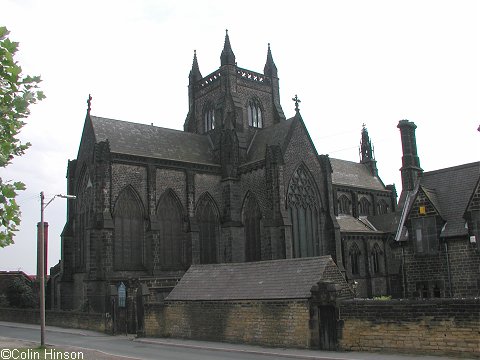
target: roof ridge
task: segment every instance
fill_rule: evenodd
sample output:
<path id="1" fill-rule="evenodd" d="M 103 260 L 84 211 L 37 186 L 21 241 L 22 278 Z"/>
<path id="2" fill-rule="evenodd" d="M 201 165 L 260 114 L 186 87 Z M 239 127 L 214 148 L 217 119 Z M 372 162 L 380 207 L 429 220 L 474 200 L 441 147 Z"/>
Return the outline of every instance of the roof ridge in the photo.
<path id="1" fill-rule="evenodd" d="M 304 261 L 302 262 L 311 261 L 325 259 L 331 259 L 331 255 L 322 255 L 318 256 L 310 257 L 292 258 L 284 259 L 264 260 L 251 262 L 238 262 L 230 263 L 208 264 L 192 264 L 192 266 L 199 267 L 221 267 L 242 266 L 262 264 L 262 265 L 283 262 L 287 261 L 292 262 L 297 262 Z"/>
<path id="2" fill-rule="evenodd" d="M 166 130 L 179 133 L 189 134 L 203 137 L 205 136 L 204 134 L 200 134 L 189 132 L 187 132 L 183 130 L 168 128 L 151 124 L 140 123 L 131 121 L 115 119 L 97 116 L 92 115 L 91 118 L 94 119 L 104 120 L 118 122 L 135 125 L 136 126 L 141 126 L 153 128 L 158 129 Z"/>
<path id="3" fill-rule="evenodd" d="M 475 161 L 477 162 L 473 162 L 465 164 L 457 165 L 445 168 L 434 170 L 426 172 L 423 173 L 423 176 L 428 175 L 440 173 L 445 172 L 458 170 L 466 168 L 473 167 L 474 165 L 478 165 L 480 168 L 480 161 Z"/>

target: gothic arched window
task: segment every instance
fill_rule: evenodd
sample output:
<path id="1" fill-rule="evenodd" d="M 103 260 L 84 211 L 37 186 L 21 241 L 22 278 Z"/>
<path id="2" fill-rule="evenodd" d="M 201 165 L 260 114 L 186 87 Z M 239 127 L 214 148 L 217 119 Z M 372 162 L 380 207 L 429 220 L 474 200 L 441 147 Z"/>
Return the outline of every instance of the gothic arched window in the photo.
<path id="1" fill-rule="evenodd" d="M 366 197 L 362 197 L 359 202 L 358 208 L 360 217 L 361 216 L 366 216 L 370 215 L 371 209 L 371 204 L 367 198 Z"/>
<path id="2" fill-rule="evenodd" d="M 184 238 L 182 214 L 181 206 L 173 191 L 167 190 L 162 196 L 157 207 L 157 217 L 160 227 L 159 241 L 160 245 L 160 252 L 159 256 L 161 265 L 163 269 L 182 269 L 187 261 L 185 261 L 183 256 L 184 242 Z"/>
<path id="3" fill-rule="evenodd" d="M 372 255 L 372 261 L 373 273 L 376 274 L 380 273 L 381 256 L 382 254 L 380 247 L 379 248 L 378 244 L 375 244 L 373 248 Z"/>
<path id="4" fill-rule="evenodd" d="M 261 228 L 262 214 L 259 206 L 254 196 L 250 194 L 245 201 L 243 212 L 245 233 L 245 258 L 247 262 L 262 260 L 261 251 Z"/>
<path id="5" fill-rule="evenodd" d="M 302 165 L 294 172 L 288 188 L 287 199 L 287 204 L 292 226 L 293 258 L 308 257 L 320 255 L 319 245 L 320 209 L 316 190 L 316 186 L 306 167 Z"/>
<path id="6" fill-rule="evenodd" d="M 248 102 L 247 111 L 248 125 L 251 127 L 262 128 L 263 126 L 263 121 L 262 112 L 260 104 L 257 100 L 253 99 Z"/>
<path id="7" fill-rule="evenodd" d="M 144 229 L 144 224 L 143 207 L 138 197 L 132 188 L 128 187 L 119 194 L 115 205 L 114 216 L 114 227 L 115 231 L 114 242 L 114 270 L 141 270 L 143 265 Z"/>
<path id="8" fill-rule="evenodd" d="M 84 172 L 78 187 L 77 194 L 76 209 L 77 207 L 74 235 L 75 233 L 74 263 L 77 271 L 81 271 L 85 270 L 86 260 L 86 247 L 89 237 L 88 235 L 89 219 L 91 211 L 92 201 L 92 192 L 93 186 L 88 172 Z"/>
<path id="9" fill-rule="evenodd" d="M 204 264 L 217 263 L 217 244 L 219 237 L 220 228 L 219 227 L 219 219 L 218 212 L 210 196 L 206 195 L 200 200 L 196 211 L 199 228 L 200 252 L 200 263 Z"/>
<path id="10" fill-rule="evenodd" d="M 215 115 L 214 108 L 212 104 L 208 104 L 210 105 L 207 105 L 204 111 L 203 118 L 204 116 L 204 126 L 205 132 L 207 132 L 214 129 L 215 125 Z"/>
<path id="11" fill-rule="evenodd" d="M 381 199 L 378 201 L 377 208 L 377 213 L 380 214 L 384 214 L 388 213 L 388 209 L 389 209 L 387 202 L 383 199 Z"/>
<path id="12" fill-rule="evenodd" d="M 338 213 L 341 214 L 350 215 L 351 213 L 351 202 L 349 198 L 344 194 L 342 194 L 338 199 Z"/>
<path id="13" fill-rule="evenodd" d="M 350 248 L 349 254 L 350 260 L 351 272 L 354 276 L 360 274 L 360 251 L 356 243 L 354 243 Z"/>

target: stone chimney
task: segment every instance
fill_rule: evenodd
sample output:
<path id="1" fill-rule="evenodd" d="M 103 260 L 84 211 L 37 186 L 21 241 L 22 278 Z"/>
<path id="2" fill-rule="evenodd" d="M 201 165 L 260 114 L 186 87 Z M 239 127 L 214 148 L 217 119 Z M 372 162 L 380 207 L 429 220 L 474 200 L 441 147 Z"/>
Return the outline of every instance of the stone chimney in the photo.
<path id="1" fill-rule="evenodd" d="M 401 120 L 397 126 L 400 129 L 403 155 L 402 158 L 401 176 L 402 180 L 402 193 L 405 191 L 410 191 L 414 189 L 417 179 L 422 176 L 423 170 L 420 166 L 420 161 L 417 152 L 416 140 L 415 133 L 416 125 L 408 120 Z"/>

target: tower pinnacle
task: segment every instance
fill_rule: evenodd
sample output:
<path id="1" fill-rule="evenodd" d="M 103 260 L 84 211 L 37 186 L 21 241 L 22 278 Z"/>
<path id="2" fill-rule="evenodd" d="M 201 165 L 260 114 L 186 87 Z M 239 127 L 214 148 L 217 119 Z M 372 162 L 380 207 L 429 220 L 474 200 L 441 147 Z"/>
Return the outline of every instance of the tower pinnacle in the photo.
<path id="1" fill-rule="evenodd" d="M 267 59 L 266 62 L 264 69 L 264 74 L 271 77 L 278 77 L 277 72 L 277 68 L 273 60 L 273 59 L 270 47 L 270 43 L 268 43 Z"/>
<path id="2" fill-rule="evenodd" d="M 235 65 L 235 56 L 231 47 L 230 41 L 229 39 L 228 30 L 226 30 L 225 40 L 224 43 L 224 47 L 222 51 L 220 59 L 221 59 L 221 66 L 226 65 Z"/>
<path id="3" fill-rule="evenodd" d="M 197 59 L 196 50 L 194 50 L 194 56 L 191 70 L 189 75 L 189 79 L 195 81 L 202 79 L 202 76 L 200 72 L 198 63 Z"/>

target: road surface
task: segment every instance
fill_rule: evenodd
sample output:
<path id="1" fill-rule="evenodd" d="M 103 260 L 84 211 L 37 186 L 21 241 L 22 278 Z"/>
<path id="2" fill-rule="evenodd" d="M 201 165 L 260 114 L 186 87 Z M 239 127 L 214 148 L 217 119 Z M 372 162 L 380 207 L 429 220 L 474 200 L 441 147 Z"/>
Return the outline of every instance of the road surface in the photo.
<path id="1" fill-rule="evenodd" d="M 91 331 L 72 329 L 68 329 L 46 326 L 46 343 L 55 347 L 78 352 L 85 352 L 85 359 L 95 358 L 100 359 L 123 359 L 196 360 L 215 360 L 226 359 L 230 360 L 269 359 L 346 360 L 364 360 L 368 359 L 377 360 L 405 360 L 415 358 L 426 360 L 435 360 L 450 359 L 447 357 L 403 355 L 378 353 L 348 352 L 327 352 L 315 350 L 268 348 L 257 346 L 173 339 L 142 338 L 138 339 L 133 336 L 127 336 L 123 335 L 113 336 Z M 0 348 L 20 347 L 22 343 L 27 347 L 40 342 L 40 327 L 36 325 L 0 322 Z M 4 356 L 0 356 L 0 360 L 11 360 Z M 96 355 L 89 350 L 97 351 Z"/>

